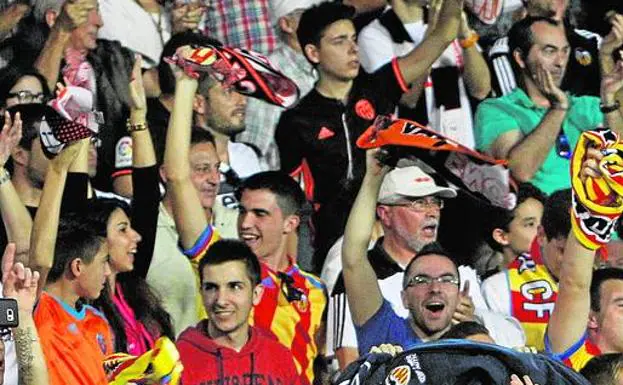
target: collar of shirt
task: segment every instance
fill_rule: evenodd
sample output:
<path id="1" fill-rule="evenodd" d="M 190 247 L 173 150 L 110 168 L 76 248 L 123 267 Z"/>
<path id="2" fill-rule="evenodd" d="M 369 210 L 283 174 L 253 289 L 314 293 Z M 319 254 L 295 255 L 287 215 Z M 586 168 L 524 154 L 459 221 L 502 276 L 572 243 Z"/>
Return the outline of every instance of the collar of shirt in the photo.
<path id="1" fill-rule="evenodd" d="M 548 108 L 541 106 L 536 105 L 532 99 L 528 95 L 524 90 L 518 87 L 510 93 L 509 96 L 516 103 L 528 109 L 539 110 L 548 110 Z M 571 108 L 574 102 L 573 96 L 567 93 L 568 102 L 569 104 L 569 108 Z"/>

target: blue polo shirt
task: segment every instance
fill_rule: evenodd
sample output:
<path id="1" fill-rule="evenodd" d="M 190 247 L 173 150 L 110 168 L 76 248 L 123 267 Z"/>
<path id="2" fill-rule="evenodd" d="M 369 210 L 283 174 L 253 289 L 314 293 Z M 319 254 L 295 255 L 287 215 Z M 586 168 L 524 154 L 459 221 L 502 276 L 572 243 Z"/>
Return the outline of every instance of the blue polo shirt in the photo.
<path id="1" fill-rule="evenodd" d="M 408 320 L 397 315 L 387 300 L 383 299 L 382 305 L 376 313 L 364 324 L 360 326 L 355 326 L 359 350 L 359 355 L 366 355 L 372 347 L 388 343 L 394 345 L 398 345 L 406 349 L 422 342 L 411 327 Z"/>

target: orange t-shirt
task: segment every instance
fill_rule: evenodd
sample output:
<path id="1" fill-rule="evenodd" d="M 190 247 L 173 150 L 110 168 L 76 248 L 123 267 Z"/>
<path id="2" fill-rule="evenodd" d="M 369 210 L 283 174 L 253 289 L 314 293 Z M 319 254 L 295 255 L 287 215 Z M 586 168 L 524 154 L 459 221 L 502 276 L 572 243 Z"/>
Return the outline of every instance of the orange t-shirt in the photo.
<path id="1" fill-rule="evenodd" d="M 35 309 L 34 318 L 41 341 L 43 352 L 45 356 L 51 385 L 77 384 L 86 385 L 104 385 L 108 384 L 103 366 L 103 360 L 106 355 L 113 353 L 113 337 L 108 322 L 100 312 L 90 306 L 84 306 L 80 311 L 76 311 L 74 307 L 51 295 L 43 292 Z"/>

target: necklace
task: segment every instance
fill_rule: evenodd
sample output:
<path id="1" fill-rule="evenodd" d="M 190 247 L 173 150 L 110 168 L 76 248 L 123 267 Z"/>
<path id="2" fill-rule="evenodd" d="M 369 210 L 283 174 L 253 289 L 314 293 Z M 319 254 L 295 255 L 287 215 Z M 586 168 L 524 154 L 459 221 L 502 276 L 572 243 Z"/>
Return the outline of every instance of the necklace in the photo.
<path id="1" fill-rule="evenodd" d="M 149 18 L 155 27 L 161 42 L 162 47 L 165 44 L 163 36 L 162 15 L 162 10 L 161 6 L 157 3 L 153 4 L 156 6 L 147 7 L 139 0 L 134 0 L 149 16 Z M 153 13 L 152 9 L 156 9 L 157 11 Z"/>

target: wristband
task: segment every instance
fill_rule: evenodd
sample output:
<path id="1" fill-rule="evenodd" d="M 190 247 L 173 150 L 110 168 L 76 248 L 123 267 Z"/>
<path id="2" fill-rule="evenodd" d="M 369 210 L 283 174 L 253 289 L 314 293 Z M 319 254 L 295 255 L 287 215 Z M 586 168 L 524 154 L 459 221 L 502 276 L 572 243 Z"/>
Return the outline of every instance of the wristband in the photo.
<path id="1" fill-rule="evenodd" d="M 620 103 L 617 99 L 613 104 L 609 104 L 607 105 L 602 102 L 599 107 L 600 107 L 600 111 L 604 114 L 607 114 L 618 110 L 620 106 Z"/>
<path id="2" fill-rule="evenodd" d="M 11 176 L 9 172 L 3 167 L 1 167 L 0 172 L 0 185 L 2 185 L 11 180 Z"/>
<path id="3" fill-rule="evenodd" d="M 572 200 L 571 217 L 572 228 L 575 236 L 582 245 L 591 250 L 595 250 L 609 242 L 617 221 L 623 210 L 623 159 L 619 154 L 623 149 L 623 143 L 619 143 L 618 135 L 607 129 L 587 131 L 582 134 L 576 146 L 571 163 Z M 587 149 L 590 145 L 599 147 L 604 156 L 598 165 L 603 176 L 597 178 L 587 177 L 583 184 L 580 176 L 583 162 Z"/>
<path id="4" fill-rule="evenodd" d="M 472 47 L 476 44 L 480 37 L 476 32 L 472 32 L 467 38 L 463 39 L 462 38 L 459 42 L 462 48 L 467 49 Z"/>
<path id="5" fill-rule="evenodd" d="M 126 127 L 128 132 L 132 133 L 133 132 L 139 131 L 143 131 L 148 129 L 148 126 L 146 122 L 132 124 L 129 119 L 126 123 Z"/>

